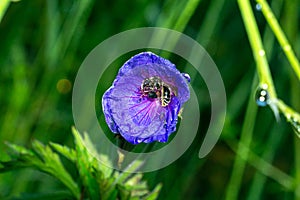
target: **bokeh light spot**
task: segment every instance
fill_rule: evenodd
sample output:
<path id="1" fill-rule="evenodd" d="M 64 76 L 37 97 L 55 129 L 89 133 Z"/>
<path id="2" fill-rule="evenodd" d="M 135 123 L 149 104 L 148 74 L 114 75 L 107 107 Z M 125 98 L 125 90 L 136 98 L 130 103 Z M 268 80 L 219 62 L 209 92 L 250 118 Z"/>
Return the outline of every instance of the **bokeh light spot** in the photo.
<path id="1" fill-rule="evenodd" d="M 72 82 L 71 84 L 70 80 L 66 79 L 60 79 L 57 83 L 56 87 L 59 93 L 64 94 L 66 94 L 71 91 L 72 86 Z"/>

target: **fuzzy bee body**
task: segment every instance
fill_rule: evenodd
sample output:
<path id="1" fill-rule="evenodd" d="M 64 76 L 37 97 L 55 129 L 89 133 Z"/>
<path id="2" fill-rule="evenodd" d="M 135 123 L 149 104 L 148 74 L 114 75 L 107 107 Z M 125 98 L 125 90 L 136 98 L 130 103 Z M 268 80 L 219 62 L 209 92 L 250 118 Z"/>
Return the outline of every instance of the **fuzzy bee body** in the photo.
<path id="1" fill-rule="evenodd" d="M 154 76 L 155 77 L 151 77 L 144 80 L 141 85 L 141 90 L 143 94 L 149 98 L 153 99 L 160 98 L 161 105 L 164 107 L 165 107 L 169 104 L 171 100 L 171 96 L 172 92 L 171 88 L 158 77 Z"/>

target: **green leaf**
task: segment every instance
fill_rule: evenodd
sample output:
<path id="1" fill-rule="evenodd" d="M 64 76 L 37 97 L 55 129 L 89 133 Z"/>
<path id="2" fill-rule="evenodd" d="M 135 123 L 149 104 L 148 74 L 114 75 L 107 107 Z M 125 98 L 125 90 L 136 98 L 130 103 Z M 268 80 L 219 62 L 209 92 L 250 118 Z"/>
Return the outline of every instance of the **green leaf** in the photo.
<path id="1" fill-rule="evenodd" d="M 63 183 L 72 193 L 76 198 L 79 198 L 80 192 L 77 185 L 69 174 L 65 169 L 59 158 L 58 154 L 54 153 L 49 146 L 46 146 L 41 143 L 35 140 L 32 145 L 33 147 L 33 151 L 17 145 L 7 143 L 8 147 L 13 151 L 12 160 L 5 162 L 0 163 L 4 166 L 0 168 L 0 172 L 5 172 L 11 170 L 27 167 L 33 167 L 39 170 L 49 174 L 55 177 Z"/>
<path id="2" fill-rule="evenodd" d="M 52 199 L 59 200 L 72 199 L 74 198 L 72 194 L 68 191 L 54 191 L 50 193 L 32 194 L 30 194 L 24 193 L 17 197 L 9 198 L 12 200 L 46 200 L 54 200 Z"/>
<path id="3" fill-rule="evenodd" d="M 74 162 L 76 161 L 76 151 L 74 149 L 70 149 L 70 148 L 66 146 L 62 146 L 62 145 L 50 142 L 50 146 L 62 155 L 71 161 Z"/>
<path id="4" fill-rule="evenodd" d="M 37 141 L 34 141 L 32 145 L 34 150 L 40 157 L 42 162 L 38 162 L 37 161 L 36 166 L 39 170 L 43 171 L 52 175 L 62 182 L 66 187 L 68 187 L 76 198 L 79 198 L 80 194 L 80 192 L 77 184 L 75 183 L 70 175 L 65 169 L 59 158 L 58 154 L 54 153 L 49 146 L 45 146 L 41 143 Z"/>
<path id="5" fill-rule="evenodd" d="M 77 159 L 76 161 L 81 179 L 82 182 L 84 186 L 87 190 L 89 194 L 90 199 L 94 200 L 99 200 L 100 198 L 100 193 L 99 186 L 96 179 L 95 174 L 93 174 L 94 169 L 93 166 L 96 160 L 88 152 L 84 144 L 82 137 L 81 137 L 79 132 L 73 128 L 73 132 L 75 140 L 75 146 L 77 155 Z"/>
<path id="6" fill-rule="evenodd" d="M 11 160 L 13 161 L 6 161 L 8 162 L 0 161 L 0 163 L 2 166 L 0 168 L 0 173 L 2 173 L 14 170 L 23 168 L 31 166 L 29 165 L 21 162 L 16 160 L 17 161 Z"/>
<path id="7" fill-rule="evenodd" d="M 136 174 L 133 175 L 132 173 L 124 172 L 120 172 L 122 173 L 116 173 L 115 176 L 117 180 L 118 183 L 121 184 L 125 182 L 126 180 L 131 179 L 136 179 L 136 183 L 137 182 L 140 180 L 140 176 L 136 176 L 138 175 Z M 143 162 L 139 160 L 135 160 L 124 170 L 134 172 L 138 171 L 138 170 L 141 166 L 142 164 L 143 166 Z"/>
<path id="8" fill-rule="evenodd" d="M 21 155 L 35 156 L 35 153 L 34 155 L 33 151 L 27 149 L 21 146 L 13 144 L 6 142 L 6 144 L 13 152 L 16 157 L 19 157 Z"/>
<path id="9" fill-rule="evenodd" d="M 131 196 L 131 194 L 130 190 L 128 190 L 125 186 L 118 184 L 117 187 L 119 194 L 119 196 L 120 200 L 129 200 Z"/>
<path id="10" fill-rule="evenodd" d="M 21 146 L 9 143 L 6 143 L 6 144 L 12 151 L 10 154 L 11 160 L 5 162 L 1 161 L 1 164 L 4 166 L 1 168 L 1 172 L 5 172 L 11 170 L 18 169 L 26 167 L 31 167 L 35 166 L 35 164 L 40 162 L 40 159 L 36 157 L 35 153 L 32 151 L 25 148 Z"/>
<path id="11" fill-rule="evenodd" d="M 103 199 L 119 199 L 123 200 L 132 199 L 140 199 L 148 194 L 147 198 L 151 198 L 153 199 L 157 197 L 159 189 L 155 189 L 150 195 L 146 182 L 142 181 L 142 174 L 136 174 L 124 172 L 118 172 L 108 167 L 101 164 L 95 157 L 96 154 L 90 152 L 95 150 L 87 134 L 86 133 L 83 138 L 75 128 L 72 129 L 75 140 L 75 150 L 58 144 L 52 143 L 50 145 L 44 145 L 36 140 L 32 144 L 33 150 L 29 150 L 21 146 L 11 144 L 7 144 L 13 152 L 12 159 L 8 161 L 0 161 L 0 172 L 4 172 L 25 167 L 32 167 L 49 174 L 61 181 L 71 192 L 67 193 L 25 194 L 14 199 L 70 199 L 71 193 L 77 200 L 82 196 L 88 199 L 94 200 Z M 80 186 L 84 194 L 80 192 L 79 187 L 74 181 L 61 162 L 59 155 L 60 154 L 76 164 L 79 175 Z M 136 172 L 143 163 L 139 161 L 134 161 L 128 166 L 127 170 Z M 107 155 L 102 155 L 108 159 L 108 162 L 111 162 Z"/>
<path id="12" fill-rule="evenodd" d="M 94 167 L 96 168 L 103 173 L 104 178 L 109 178 L 111 175 L 113 171 L 113 169 L 107 166 L 112 166 L 111 160 L 110 159 L 107 155 L 101 154 L 98 153 L 95 147 L 91 141 L 88 134 L 85 133 L 83 138 L 81 138 L 82 141 L 84 145 L 87 149 L 90 155 L 98 161 L 94 163 L 95 165 Z M 72 130 L 73 132 L 77 130 L 74 127 Z M 102 164 L 102 162 L 106 163 L 106 165 Z M 99 161 L 100 159 L 101 161 L 101 162 Z"/>
<path id="13" fill-rule="evenodd" d="M 153 190 L 153 191 L 143 198 L 141 199 L 149 200 L 153 200 L 157 199 L 160 191 L 162 187 L 162 184 L 158 184 Z"/>
<path id="14" fill-rule="evenodd" d="M 104 179 L 100 182 L 98 182 L 100 186 L 101 196 L 104 199 L 116 199 L 118 194 L 118 190 L 116 188 L 116 181 L 114 177 L 109 177 L 111 178 Z"/>

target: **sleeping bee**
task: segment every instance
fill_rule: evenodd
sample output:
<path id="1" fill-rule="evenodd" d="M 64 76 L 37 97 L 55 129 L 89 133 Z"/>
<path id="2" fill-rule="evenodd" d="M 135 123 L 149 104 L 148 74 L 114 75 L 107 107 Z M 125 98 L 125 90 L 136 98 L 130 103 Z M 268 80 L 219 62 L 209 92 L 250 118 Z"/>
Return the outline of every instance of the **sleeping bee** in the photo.
<path id="1" fill-rule="evenodd" d="M 165 107 L 170 103 L 171 99 L 171 92 L 172 92 L 171 88 L 158 77 L 154 76 L 155 77 L 151 77 L 144 80 L 141 85 L 141 89 L 144 95 L 147 95 L 148 98 L 153 98 L 151 99 L 160 98 L 161 106 Z"/>

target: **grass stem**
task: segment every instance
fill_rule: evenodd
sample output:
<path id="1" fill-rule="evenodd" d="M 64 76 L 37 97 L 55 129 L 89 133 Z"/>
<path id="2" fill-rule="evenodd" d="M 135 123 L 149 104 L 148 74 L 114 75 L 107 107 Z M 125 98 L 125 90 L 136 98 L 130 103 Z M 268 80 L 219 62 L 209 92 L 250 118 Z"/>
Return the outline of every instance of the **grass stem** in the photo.
<path id="1" fill-rule="evenodd" d="M 267 22 L 275 35 L 277 39 L 287 58 L 291 65 L 299 80 L 300 80 L 300 65 L 298 60 L 291 46 L 286 37 L 275 16 L 272 11 L 272 10 L 268 4 L 265 0 L 257 0 L 257 3 L 259 3 L 261 7 L 262 12 L 265 17 Z"/>
<path id="2" fill-rule="evenodd" d="M 0 22 L 1 22 L 4 15 L 10 3 L 10 0 L 1 0 L 0 3 Z"/>
<path id="3" fill-rule="evenodd" d="M 240 141 L 238 145 L 237 152 L 237 154 L 240 156 L 236 156 L 233 167 L 232 172 L 226 193 L 226 200 L 231 200 L 238 199 L 238 196 L 242 182 L 242 179 L 246 165 L 246 163 L 248 156 L 248 152 L 244 150 L 246 149 L 243 147 L 249 148 L 250 145 L 252 140 L 252 136 L 256 118 L 257 110 L 257 106 L 254 101 L 250 98 L 249 98 L 245 117 L 242 128 Z M 254 79 L 253 84 L 251 96 L 253 96 L 255 92 L 255 84 L 256 86 L 258 80 Z"/>
<path id="4" fill-rule="evenodd" d="M 250 43 L 254 57 L 257 67 L 258 77 L 259 75 L 260 84 L 265 84 L 267 85 L 270 97 L 271 100 L 275 100 L 277 97 L 273 82 L 269 68 L 268 62 L 267 60 L 265 51 L 263 46 L 261 37 L 258 28 L 251 6 L 250 2 L 247 0 L 238 0 L 238 5 L 240 9 L 246 30 Z"/>

